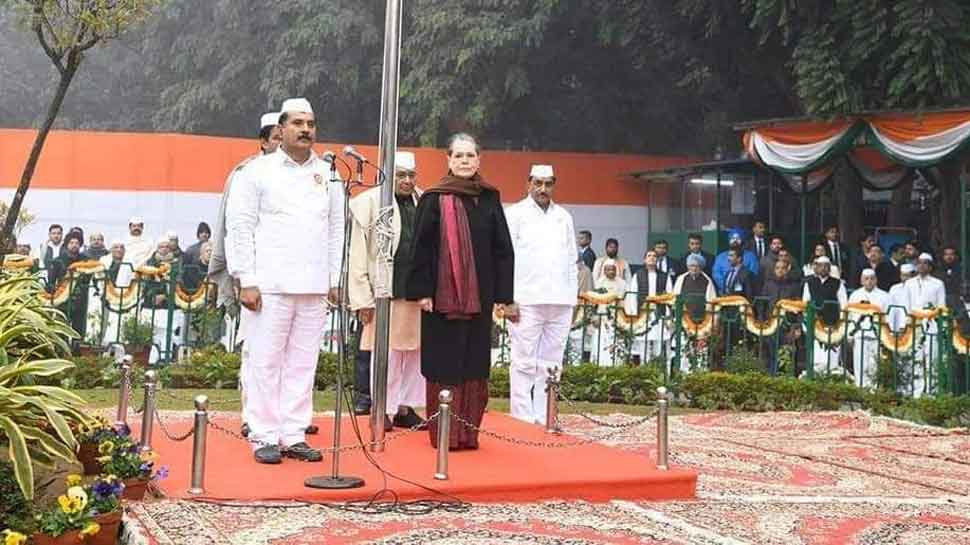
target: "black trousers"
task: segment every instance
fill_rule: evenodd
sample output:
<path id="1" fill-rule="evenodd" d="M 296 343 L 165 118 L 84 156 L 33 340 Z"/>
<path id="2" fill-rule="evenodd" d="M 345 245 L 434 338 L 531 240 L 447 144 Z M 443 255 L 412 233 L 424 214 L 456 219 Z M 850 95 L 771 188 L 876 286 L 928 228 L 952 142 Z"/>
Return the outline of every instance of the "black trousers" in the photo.
<path id="1" fill-rule="evenodd" d="M 355 388 L 358 396 L 370 397 L 370 374 L 371 352 L 360 350 L 360 344 L 363 328 L 363 324 L 358 319 L 356 331 L 356 355 L 354 364 Z"/>

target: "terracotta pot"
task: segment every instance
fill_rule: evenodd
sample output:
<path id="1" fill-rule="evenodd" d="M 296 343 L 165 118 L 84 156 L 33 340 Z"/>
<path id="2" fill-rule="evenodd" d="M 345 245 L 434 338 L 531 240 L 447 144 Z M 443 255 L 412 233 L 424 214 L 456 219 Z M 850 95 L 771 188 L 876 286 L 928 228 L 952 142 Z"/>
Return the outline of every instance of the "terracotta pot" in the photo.
<path id="1" fill-rule="evenodd" d="M 76 545 L 80 543 L 87 545 L 117 545 L 122 519 L 122 513 L 120 509 L 111 513 L 97 516 L 94 520 L 100 525 L 100 531 L 94 535 L 81 538 L 79 530 L 68 531 L 56 537 L 40 533 L 33 534 L 31 542 L 35 545 Z"/>
<path id="2" fill-rule="evenodd" d="M 127 500 L 138 501 L 143 499 L 150 481 L 146 479 L 135 478 L 123 480 L 125 487 L 122 493 L 122 498 Z"/>
<path id="3" fill-rule="evenodd" d="M 89 442 L 79 443 L 79 448 L 77 454 L 77 459 L 83 465 L 85 475 L 100 475 L 102 467 L 101 464 L 96 460 L 100 455 L 97 444 Z"/>
<path id="4" fill-rule="evenodd" d="M 131 355 L 134 363 L 144 366 L 148 365 L 151 349 L 151 345 L 129 345 L 125 344 L 126 354 Z"/>
<path id="5" fill-rule="evenodd" d="M 81 539 L 79 530 L 73 530 L 64 533 L 56 537 L 41 533 L 35 533 L 32 537 L 32 543 L 35 545 L 75 545 L 79 543 L 91 544 L 90 538 L 86 539 Z"/>
<path id="6" fill-rule="evenodd" d="M 89 537 L 86 542 L 90 545 L 116 545 L 120 534 L 122 519 L 122 511 L 119 509 L 115 511 L 95 517 L 96 522 L 100 525 L 101 529 L 96 535 Z"/>

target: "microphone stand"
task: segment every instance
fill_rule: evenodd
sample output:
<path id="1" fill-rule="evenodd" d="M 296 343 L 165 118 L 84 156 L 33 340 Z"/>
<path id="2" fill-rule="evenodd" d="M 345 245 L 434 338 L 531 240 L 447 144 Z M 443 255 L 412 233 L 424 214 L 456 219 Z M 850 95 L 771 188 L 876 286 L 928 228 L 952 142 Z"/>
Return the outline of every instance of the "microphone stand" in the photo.
<path id="1" fill-rule="evenodd" d="M 356 180 L 349 180 L 339 188 L 344 191 L 344 239 L 339 287 L 339 300 L 336 308 L 338 320 L 338 358 L 334 418 L 332 471 L 330 476 L 313 476 L 306 479 L 304 485 L 309 488 L 337 490 L 342 489 L 358 488 L 364 486 L 364 480 L 360 477 L 340 475 L 339 470 L 343 393 L 343 374 L 347 355 L 346 342 L 348 331 L 347 316 L 349 309 L 347 290 L 349 279 L 349 253 L 352 221 L 349 207 L 350 191 L 353 184 L 363 184 L 363 162 L 358 160 L 357 165 Z M 336 157 L 331 158 L 330 183 L 341 183 L 337 174 Z"/>

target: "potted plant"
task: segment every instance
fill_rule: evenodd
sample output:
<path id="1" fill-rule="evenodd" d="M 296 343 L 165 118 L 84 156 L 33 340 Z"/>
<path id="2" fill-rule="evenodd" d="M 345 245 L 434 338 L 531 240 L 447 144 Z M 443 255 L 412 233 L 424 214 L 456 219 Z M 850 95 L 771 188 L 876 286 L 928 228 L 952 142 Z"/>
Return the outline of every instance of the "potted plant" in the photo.
<path id="1" fill-rule="evenodd" d="M 34 526 L 34 520 L 32 502 L 28 502 L 24 497 L 15 478 L 12 465 L 6 461 L 0 461 L 0 530 L 0 544 L 7 545 L 8 543 L 19 544 L 26 542 L 26 536 Z"/>
<path id="2" fill-rule="evenodd" d="M 36 279 L 29 277 L 16 277 L 0 281 L 0 323 L 4 323 L 4 334 L 0 340 L 0 442 L 9 453 L 15 476 L 24 498 L 33 500 L 35 465 L 52 465 L 57 459 L 74 463 L 77 444 L 70 424 L 88 420 L 83 412 L 84 400 L 72 392 L 55 386 L 37 387 L 42 380 L 58 378 L 75 365 L 63 358 L 69 354 L 68 341 L 77 335 L 56 310 L 44 305 L 39 296 L 40 287 Z"/>
<path id="3" fill-rule="evenodd" d="M 77 459 L 83 465 L 85 475 L 97 475 L 103 472 L 98 458 L 103 454 L 99 451 L 99 446 L 103 441 L 111 439 L 115 440 L 121 437 L 126 437 L 131 433 L 125 424 L 120 428 L 110 425 L 104 417 L 99 416 L 88 422 L 83 422 L 78 425 L 75 434 L 78 442 Z"/>
<path id="4" fill-rule="evenodd" d="M 99 443 L 98 450 L 102 455 L 98 459 L 102 466 L 103 473 L 117 477 L 124 483 L 122 498 L 132 500 L 140 500 L 144 497 L 148 484 L 153 480 L 160 480 L 165 478 L 168 472 L 166 467 L 162 467 L 155 471 L 155 462 L 158 455 L 152 451 L 142 453 L 138 444 L 133 441 L 130 436 L 120 436 L 113 439 L 106 439 Z"/>
<path id="5" fill-rule="evenodd" d="M 139 320 L 137 313 L 123 319 L 121 335 L 127 354 L 131 355 L 136 362 L 147 366 L 154 336 L 154 331 L 152 325 Z"/>
<path id="6" fill-rule="evenodd" d="M 68 477 L 69 486 L 66 493 L 57 498 L 57 502 L 39 516 L 39 530 L 33 534 L 32 540 L 35 545 L 66 545 L 80 542 L 90 545 L 113 545 L 117 540 L 117 534 L 111 536 L 107 533 L 99 540 L 95 540 L 103 529 L 95 517 L 99 514 L 95 509 L 88 490 L 80 485 L 80 476 L 74 475 Z M 117 500 L 115 500 L 115 510 L 117 510 Z"/>

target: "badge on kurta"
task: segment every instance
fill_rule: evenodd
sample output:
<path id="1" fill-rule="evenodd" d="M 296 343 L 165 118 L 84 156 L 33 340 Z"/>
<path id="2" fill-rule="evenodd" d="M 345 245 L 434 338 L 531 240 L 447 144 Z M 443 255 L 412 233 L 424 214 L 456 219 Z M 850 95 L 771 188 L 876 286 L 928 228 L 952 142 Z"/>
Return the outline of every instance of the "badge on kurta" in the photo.
<path id="1" fill-rule="evenodd" d="M 314 174 L 314 180 L 315 182 L 318 186 L 323 184 L 323 177 L 321 174 L 317 173 L 318 174 Z"/>

